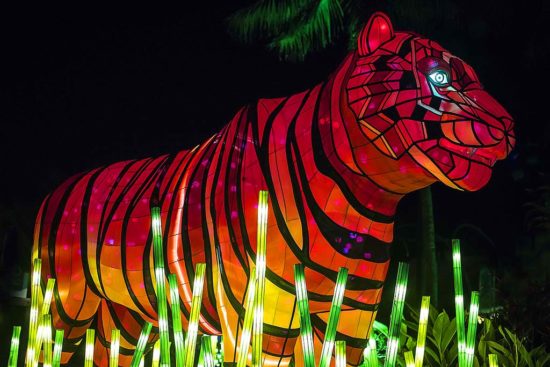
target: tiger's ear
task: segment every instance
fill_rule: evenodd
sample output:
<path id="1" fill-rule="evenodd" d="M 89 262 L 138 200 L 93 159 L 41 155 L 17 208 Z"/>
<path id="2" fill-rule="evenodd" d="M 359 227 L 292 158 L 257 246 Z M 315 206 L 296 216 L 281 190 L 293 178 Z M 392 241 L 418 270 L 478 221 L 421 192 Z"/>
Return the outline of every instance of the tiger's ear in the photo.
<path id="1" fill-rule="evenodd" d="M 364 56 L 369 54 L 376 50 L 380 45 L 394 37 L 393 27 L 388 16 L 381 12 L 376 12 L 371 17 L 358 36 L 358 51 L 359 55 Z"/>

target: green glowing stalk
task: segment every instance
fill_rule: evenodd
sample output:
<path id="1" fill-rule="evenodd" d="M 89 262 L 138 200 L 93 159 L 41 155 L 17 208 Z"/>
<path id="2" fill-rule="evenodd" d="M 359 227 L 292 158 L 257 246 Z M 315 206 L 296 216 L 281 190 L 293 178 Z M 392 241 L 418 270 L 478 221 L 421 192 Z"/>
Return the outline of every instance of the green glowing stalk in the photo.
<path id="1" fill-rule="evenodd" d="M 150 334 L 152 328 L 152 324 L 148 322 L 145 322 L 140 335 L 131 363 L 130 367 L 138 367 L 141 362 L 142 363 L 144 350 Z"/>
<path id="2" fill-rule="evenodd" d="M 338 274 L 335 289 L 330 310 L 328 322 L 326 327 L 325 336 L 322 347 L 319 365 L 319 367 L 328 367 L 330 364 L 330 360 L 332 355 L 339 318 L 347 280 L 348 268 L 340 267 Z"/>
<path id="3" fill-rule="evenodd" d="M 198 367 L 214 367 L 214 357 L 212 351 L 212 337 L 209 335 L 203 335 L 201 339 L 201 347 Z"/>
<path id="4" fill-rule="evenodd" d="M 423 360 L 425 349 L 425 345 L 429 312 L 430 304 L 430 296 L 423 296 L 422 299 L 419 321 L 418 335 L 416 348 L 415 363 L 415 367 L 423 367 Z"/>
<path id="5" fill-rule="evenodd" d="M 453 270 L 454 278 L 455 300 L 456 322 L 456 330 L 458 342 L 458 355 L 459 367 L 466 367 L 466 360 L 465 351 L 466 347 L 465 342 L 466 342 L 465 327 L 464 304 L 461 261 L 460 246 L 460 241 L 457 239 L 453 239 L 452 242 Z"/>
<path id="6" fill-rule="evenodd" d="M 390 320 L 390 327 L 387 342 L 387 346 L 386 357 L 384 367 L 394 367 L 396 363 L 397 352 L 399 347 L 399 337 L 403 312 L 404 303 L 408 279 L 408 274 L 409 268 L 408 264 L 400 262 L 398 267 L 398 271 L 394 297 Z"/>
<path id="7" fill-rule="evenodd" d="M 194 362 L 196 341 L 197 341 L 198 328 L 200 312 L 202 301 L 205 273 L 205 269 L 206 265 L 203 263 L 199 263 L 196 265 L 193 289 L 192 302 L 188 328 L 185 340 L 185 357 L 184 365 L 187 367 L 192 367 Z"/>
<path id="8" fill-rule="evenodd" d="M 151 209 L 152 225 L 153 251 L 156 286 L 156 294 L 158 309 L 158 320 L 160 340 L 161 350 L 161 361 L 163 366 L 170 366 L 169 330 L 168 325 L 167 305 L 165 277 L 162 232 L 161 216 L 159 207 L 154 207 Z"/>
<path id="9" fill-rule="evenodd" d="M 258 207 L 257 230 L 256 268 L 255 275 L 257 283 L 257 288 L 255 293 L 254 308 L 255 309 L 253 323 L 252 352 L 252 367 L 262 367 L 263 321 L 265 290 L 266 254 L 267 231 L 268 209 L 268 191 L 261 190 L 259 193 Z"/>
<path id="10" fill-rule="evenodd" d="M 488 355 L 489 359 L 489 367 L 498 367 L 498 359 L 496 354 L 490 354 Z"/>
<path id="11" fill-rule="evenodd" d="M 168 279 L 170 290 L 171 309 L 174 338 L 175 349 L 176 365 L 178 367 L 183 367 L 185 358 L 184 339 L 184 334 L 183 334 L 181 318 L 180 301 L 178 286 L 177 281 L 175 274 L 169 274 Z"/>
<path id="12" fill-rule="evenodd" d="M 111 335 L 110 351 L 109 358 L 109 367 L 118 367 L 119 352 L 120 340 L 120 330 L 118 329 L 113 329 Z"/>
<path id="13" fill-rule="evenodd" d="M 48 279 L 46 290 L 44 296 L 40 315 L 42 316 L 48 314 L 50 310 L 51 301 L 55 284 L 55 279 L 53 278 L 49 278 L 51 279 Z"/>
<path id="14" fill-rule="evenodd" d="M 344 341 L 339 340 L 335 342 L 335 367 L 346 367 L 346 342 Z"/>
<path id="15" fill-rule="evenodd" d="M 48 315 L 43 315 L 41 325 L 42 326 L 41 337 L 43 348 L 44 353 L 43 358 L 44 358 L 43 367 L 52 367 L 52 344 L 51 321 L 51 315 L 47 314 Z M 38 360 L 38 357 L 35 359 Z"/>
<path id="16" fill-rule="evenodd" d="M 62 347 L 64 335 L 64 330 L 56 330 L 55 333 L 55 338 L 53 352 L 52 363 L 52 367 L 60 367 L 61 356 L 62 352 Z"/>
<path id="17" fill-rule="evenodd" d="M 251 331 L 254 313 L 254 308 L 253 308 L 256 289 L 255 272 L 255 266 L 252 266 L 250 270 L 248 286 L 247 287 L 247 293 L 245 303 L 245 313 L 241 335 L 240 343 L 237 352 L 237 367 L 245 367 L 246 365 L 251 335 Z"/>
<path id="18" fill-rule="evenodd" d="M 41 297 L 40 281 L 41 271 L 41 260 L 37 258 L 33 262 L 33 269 L 31 285 L 31 299 L 30 318 L 28 339 L 26 355 L 26 366 L 29 367 L 34 366 L 34 362 L 37 346 L 36 346 L 39 317 L 39 301 Z"/>
<path id="19" fill-rule="evenodd" d="M 14 326 L 13 329 L 10 347 L 10 351 L 8 363 L 8 367 L 17 367 L 19 348 L 21 330 L 21 326 Z"/>
<path id="20" fill-rule="evenodd" d="M 160 346 L 160 339 L 156 341 L 154 345 L 152 359 L 152 367 L 159 367 L 160 357 L 161 352 L 160 351 L 161 347 Z"/>
<path id="21" fill-rule="evenodd" d="M 468 324 L 466 346 L 466 367 L 473 367 L 474 358 L 476 337 L 477 325 L 478 314 L 479 308 L 479 294 L 476 290 L 471 293 L 470 310 Z"/>
<path id="22" fill-rule="evenodd" d="M 404 355 L 406 367 L 415 367 L 415 363 L 412 351 L 408 351 L 404 353 Z"/>
<path id="23" fill-rule="evenodd" d="M 313 341 L 313 336 L 308 302 L 307 289 L 305 281 L 304 266 L 303 264 L 294 264 L 294 270 L 295 284 L 297 301 L 300 317 L 300 331 L 304 360 L 304 367 L 315 367 L 315 363 Z"/>
<path id="24" fill-rule="evenodd" d="M 87 367 L 93 367 L 94 343 L 95 345 L 95 330 L 93 329 L 87 329 L 86 334 L 86 342 L 85 357 L 85 361 L 84 366 Z"/>
<path id="25" fill-rule="evenodd" d="M 379 367 L 377 352 L 376 340 L 372 336 L 368 341 L 367 347 L 364 349 L 363 354 L 363 367 Z"/>

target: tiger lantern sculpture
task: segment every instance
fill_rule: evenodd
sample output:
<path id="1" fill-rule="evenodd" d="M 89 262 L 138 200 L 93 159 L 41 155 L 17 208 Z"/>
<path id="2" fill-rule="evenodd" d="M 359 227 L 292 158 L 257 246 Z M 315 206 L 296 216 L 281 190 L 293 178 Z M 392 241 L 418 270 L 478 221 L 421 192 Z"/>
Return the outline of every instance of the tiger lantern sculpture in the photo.
<path id="1" fill-rule="evenodd" d="M 293 357 L 297 366 L 302 360 L 292 265 L 300 263 L 305 266 L 316 353 L 320 352 L 339 266 L 348 267 L 349 273 L 338 330 L 340 338 L 347 341 L 347 362 L 353 366 L 358 364 L 377 311 L 389 264 L 396 207 L 402 196 L 438 181 L 457 190 L 476 191 L 488 183 L 494 163 L 505 158 L 514 146 L 513 120 L 503 107 L 484 90 L 472 67 L 433 41 L 409 32 L 395 32 L 387 16 L 376 12 L 359 34 L 357 50 L 349 54 L 328 80 L 298 94 L 282 98 L 264 99 L 240 109 L 224 129 L 193 149 L 161 157 L 115 163 L 70 178 L 43 200 L 36 224 L 33 256 L 42 258 L 42 279 L 53 277 L 57 280 L 52 307 L 54 326 L 65 331 L 63 362 L 67 362 L 90 326 L 96 327 L 95 364 L 106 367 L 111 328 L 121 329 L 120 365 L 128 366 L 144 320 L 157 324 L 150 209 L 152 205 L 160 205 L 167 271 L 177 275 L 184 328 L 189 314 L 195 265 L 205 261 L 207 268 L 199 330 L 203 334 L 224 334 L 225 363 L 234 362 L 244 314 L 245 291 L 256 250 L 257 195 L 260 189 L 267 189 L 270 195 L 263 347 L 266 366 L 287 366 Z M 159 337 L 152 333 L 150 343 Z"/>

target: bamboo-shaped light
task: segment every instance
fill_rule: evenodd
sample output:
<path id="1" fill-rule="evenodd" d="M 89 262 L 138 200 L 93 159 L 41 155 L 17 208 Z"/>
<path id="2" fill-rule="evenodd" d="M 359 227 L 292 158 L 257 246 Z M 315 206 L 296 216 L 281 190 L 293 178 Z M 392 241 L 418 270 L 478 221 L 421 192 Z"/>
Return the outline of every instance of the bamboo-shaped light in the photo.
<path id="1" fill-rule="evenodd" d="M 406 367 L 415 367 L 415 362 L 414 357 L 412 351 L 408 351 L 404 353 L 404 355 L 405 363 Z"/>
<path id="2" fill-rule="evenodd" d="M 294 264 L 294 270 L 295 284 L 297 301 L 300 317 L 300 333 L 304 359 L 304 367 L 315 367 L 315 363 L 313 341 L 313 336 L 310 316 L 306 284 L 303 264 Z"/>
<path id="3" fill-rule="evenodd" d="M 399 337 L 402 318 L 408 278 L 408 272 L 409 268 L 408 264 L 400 262 L 398 267 L 398 271 L 394 297 L 390 320 L 390 327 L 387 342 L 386 358 L 385 360 L 384 367 L 394 367 L 396 362 L 396 358 L 399 345 Z"/>
<path id="4" fill-rule="evenodd" d="M 498 367 L 498 359 L 496 354 L 490 354 L 488 355 L 489 359 L 489 367 Z"/>
<path id="5" fill-rule="evenodd" d="M 465 353 L 466 345 L 465 325 L 464 304 L 462 277 L 461 259 L 460 248 L 460 241 L 457 239 L 452 239 L 452 253 L 455 297 L 456 325 L 456 330 L 458 342 L 458 355 L 459 367 L 465 367 L 466 365 Z"/>
<path id="6" fill-rule="evenodd" d="M 20 341 L 21 327 L 19 326 L 14 326 L 13 329 L 10 347 L 10 352 L 8 362 L 8 367 L 17 367 L 19 348 Z"/>
<path id="7" fill-rule="evenodd" d="M 212 351 L 212 336 L 208 335 L 203 335 L 201 339 L 201 347 L 198 367 L 214 367 L 214 357 Z"/>
<path id="8" fill-rule="evenodd" d="M 183 367 L 185 358 L 184 340 L 184 336 L 183 332 L 181 319 L 180 300 L 178 287 L 177 280 L 175 274 L 169 274 L 168 279 L 170 291 L 171 309 L 173 330 L 174 336 L 175 355 L 176 361 L 176 367 Z"/>
<path id="9" fill-rule="evenodd" d="M 43 356 L 44 360 L 43 363 L 43 367 L 52 367 L 52 343 L 51 320 L 51 314 L 47 314 L 42 316 L 41 327 L 41 339 L 43 347 Z M 35 360 L 38 361 L 38 356 Z"/>
<path id="10" fill-rule="evenodd" d="M 152 224 L 153 252 L 155 272 L 156 288 L 156 294 L 158 309 L 158 320 L 160 340 L 161 356 L 161 364 L 164 366 L 170 366 L 169 330 L 168 325 L 167 304 L 165 278 L 164 259 L 162 233 L 162 229 L 160 209 L 159 207 L 153 207 L 151 210 Z"/>
<path id="11" fill-rule="evenodd" d="M 251 266 L 247 288 L 247 293 L 245 303 L 245 312 L 240 341 L 237 351 L 237 367 L 245 367 L 247 362 L 248 352 L 251 336 L 251 332 L 254 313 L 254 301 L 256 289 L 255 270 L 255 266 Z"/>
<path id="12" fill-rule="evenodd" d="M 330 361 L 333 351 L 337 327 L 339 319 L 341 307 L 344 295 L 347 279 L 348 269 L 344 267 L 340 267 L 338 272 L 335 289 L 329 314 L 328 322 L 326 327 L 325 336 L 322 347 L 319 365 L 319 367 L 327 367 L 330 365 Z"/>
<path id="13" fill-rule="evenodd" d="M 376 340 L 371 335 L 371 337 L 368 341 L 367 347 L 364 349 L 363 354 L 363 367 L 378 367 L 379 365 L 378 360 L 377 349 Z"/>
<path id="14" fill-rule="evenodd" d="M 36 344 L 39 320 L 39 300 L 41 297 L 40 281 L 41 273 L 41 260 L 37 257 L 33 262 L 33 271 L 31 281 L 31 300 L 30 317 L 28 339 L 26 355 L 26 366 L 30 367 L 34 365 L 35 356 L 37 347 Z"/>
<path id="15" fill-rule="evenodd" d="M 474 358 L 476 337 L 477 325 L 478 314 L 479 308 L 479 293 L 476 291 L 472 291 L 471 296 L 470 307 L 468 324 L 466 346 L 466 367 L 473 367 Z"/>
<path id="16" fill-rule="evenodd" d="M 335 367 L 346 367 L 346 342 L 341 340 L 339 340 L 335 342 Z"/>
<path id="17" fill-rule="evenodd" d="M 257 286 L 255 294 L 254 307 L 253 333 L 252 342 L 252 367 L 262 367 L 263 316 L 264 310 L 265 284 L 266 260 L 267 226 L 268 214 L 268 191 L 261 190 L 259 193 L 258 206 L 257 231 L 256 270 L 255 268 Z"/>
<path id="18" fill-rule="evenodd" d="M 195 352 L 195 347 L 197 339 L 200 310 L 202 302 L 203 289 L 204 285 L 205 271 L 206 264 L 202 263 L 198 263 L 196 266 L 194 279 L 192 300 L 188 328 L 185 340 L 185 357 L 184 365 L 187 367 L 192 367 L 194 362 Z"/>
<path id="19" fill-rule="evenodd" d="M 131 363 L 130 367 L 138 367 L 142 361 L 145 347 L 148 340 L 152 328 L 152 324 L 148 322 L 145 322 L 140 335 Z"/>
<path id="20" fill-rule="evenodd" d="M 54 288 L 55 284 L 55 280 L 54 278 L 50 278 L 47 283 L 46 290 L 44 294 L 43 302 L 42 305 L 40 315 L 41 316 L 48 314 L 50 311 L 50 307 Z"/>
<path id="21" fill-rule="evenodd" d="M 84 366 L 87 367 L 93 367 L 94 344 L 95 342 L 95 330 L 93 329 L 87 329 L 86 334 L 86 342 L 85 357 L 85 361 Z"/>
<path id="22" fill-rule="evenodd" d="M 62 347 L 64 335 L 64 330 L 56 330 L 55 332 L 55 336 L 53 352 L 52 361 L 52 367 L 60 367 L 61 356 L 62 352 Z"/>
<path id="23" fill-rule="evenodd" d="M 109 367 L 118 367 L 119 352 L 120 340 L 120 330 L 116 328 L 112 330 L 111 335 L 110 351 L 109 358 Z"/>
<path id="24" fill-rule="evenodd" d="M 429 312 L 430 304 L 430 296 L 423 296 L 422 298 L 420 314 L 419 319 L 419 324 L 417 342 L 415 356 L 415 367 L 423 367 L 423 360 L 425 349 L 425 345 Z"/>
<path id="25" fill-rule="evenodd" d="M 161 354 L 160 339 L 156 341 L 154 345 L 152 359 L 152 367 L 159 367 L 160 357 Z"/>

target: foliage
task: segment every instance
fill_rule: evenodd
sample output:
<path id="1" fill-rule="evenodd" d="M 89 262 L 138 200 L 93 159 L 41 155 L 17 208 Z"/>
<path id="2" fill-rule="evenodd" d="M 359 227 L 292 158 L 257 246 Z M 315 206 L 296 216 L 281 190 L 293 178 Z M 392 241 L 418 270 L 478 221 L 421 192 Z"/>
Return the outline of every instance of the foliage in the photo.
<path id="1" fill-rule="evenodd" d="M 308 53 L 324 49 L 329 45 L 345 31 L 349 34 L 355 35 L 358 22 L 356 5 L 357 1 L 345 0 L 261 0 L 244 9 L 239 10 L 228 18 L 229 31 L 239 40 L 246 43 L 266 43 L 269 48 L 276 51 L 283 59 L 302 61 Z"/>
<path id="2" fill-rule="evenodd" d="M 475 351 L 474 366 L 479 367 L 488 366 L 488 354 L 497 354 L 499 366 L 504 367 L 541 367 L 550 364 L 550 355 L 542 345 L 528 350 L 524 341 L 509 329 L 501 325 L 496 325 L 494 321 L 480 316 L 479 321 L 482 325 L 478 328 L 477 339 L 477 346 Z M 456 336 L 456 323 L 454 318 L 450 318 L 444 309 L 441 313 L 431 305 L 428 323 L 424 365 L 432 367 L 449 367 L 457 365 L 458 347 Z M 400 342 L 401 349 L 399 354 L 398 365 L 405 366 L 403 354 L 407 351 L 415 351 L 418 328 L 419 312 L 408 304 L 408 311 L 403 321 Z"/>

